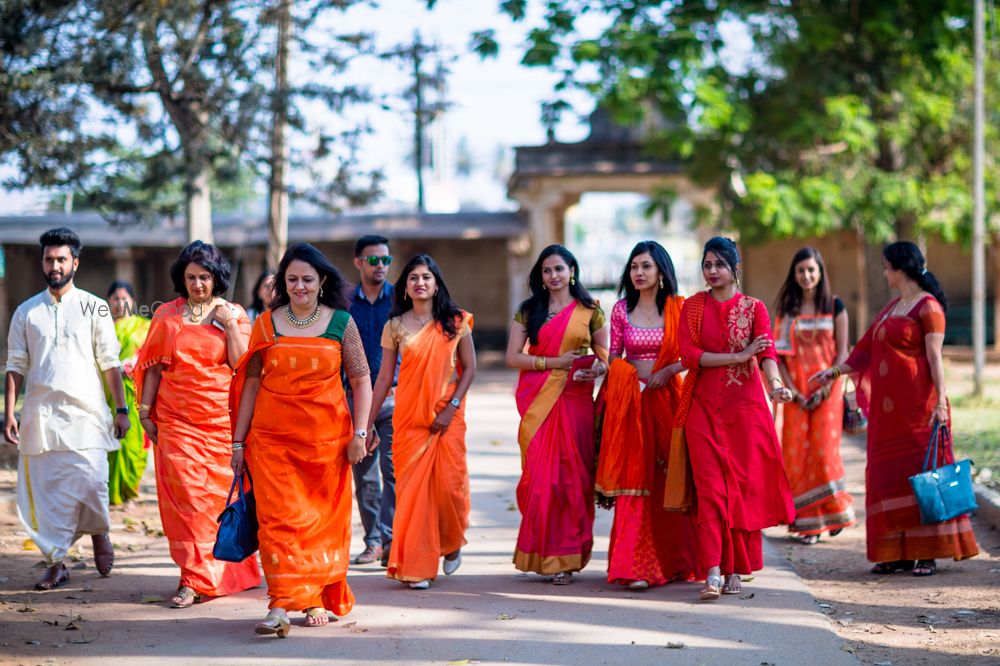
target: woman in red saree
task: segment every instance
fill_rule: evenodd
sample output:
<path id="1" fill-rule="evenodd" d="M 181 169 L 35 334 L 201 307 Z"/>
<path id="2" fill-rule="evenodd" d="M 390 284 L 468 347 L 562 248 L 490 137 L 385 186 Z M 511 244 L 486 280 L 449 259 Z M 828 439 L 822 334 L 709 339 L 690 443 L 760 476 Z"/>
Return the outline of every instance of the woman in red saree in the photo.
<path id="1" fill-rule="evenodd" d="M 680 352 L 683 364 L 688 370 L 675 423 L 683 426 L 694 484 L 696 529 L 701 564 L 708 574 L 700 599 L 715 600 L 721 594 L 740 594 L 741 576 L 763 568 L 761 529 L 793 522 L 794 509 L 772 415 L 764 395 L 758 364 L 766 377 L 772 401 L 788 402 L 792 393 L 782 385 L 775 360 L 769 316 L 763 303 L 737 292 L 739 254 L 733 241 L 717 236 L 706 243 L 702 263 L 703 274 L 711 289 L 686 299 L 681 316 Z"/>
<path id="2" fill-rule="evenodd" d="M 813 247 L 804 247 L 794 255 L 788 274 L 777 299 L 777 318 L 775 324 L 775 342 L 782 379 L 793 392 L 793 400 L 782 407 L 783 423 L 781 438 L 785 469 L 791 486 L 796 510 L 795 522 L 789 528 L 806 545 L 814 545 L 825 531 L 834 537 L 855 521 L 852 497 L 847 493 L 844 469 L 840 453 L 844 409 L 842 387 L 839 381 L 820 388 L 809 385 L 809 378 L 821 370 L 844 361 L 847 357 L 848 317 L 844 304 L 831 293 L 822 256 Z"/>
<path id="3" fill-rule="evenodd" d="M 518 434 L 523 470 L 516 494 L 522 519 L 513 561 L 518 570 L 553 576 L 554 584 L 569 584 L 573 573 L 582 569 L 590 559 L 593 541 L 594 501 L 594 418 L 593 379 L 607 371 L 607 337 L 603 313 L 579 280 L 579 265 L 571 253 L 560 244 L 544 248 L 529 275 L 530 298 L 519 306 L 510 334 L 506 356 L 508 367 L 521 369 L 516 395 L 521 420 Z M 590 348 L 599 358 L 583 355 Z"/>
<path id="4" fill-rule="evenodd" d="M 218 526 L 216 520 L 224 508 L 233 477 L 229 467 L 231 426 L 228 399 L 234 368 L 246 350 L 250 326 L 243 309 L 222 299 L 229 286 L 230 265 L 216 247 L 197 240 L 185 248 L 170 270 L 174 286 L 180 297 L 157 308 L 135 369 L 140 421 L 154 446 L 158 507 L 172 558 L 182 571 L 176 595 L 170 600 L 173 608 L 187 608 L 202 596 L 223 596 L 258 586 L 260 579 L 256 556 L 241 563 L 220 562 L 212 556 Z"/>
<path id="5" fill-rule="evenodd" d="M 615 498 L 614 519 L 610 540 L 608 579 L 638 590 L 676 580 L 693 580 L 705 577 L 699 562 L 693 520 L 689 515 L 665 510 L 663 500 L 673 420 L 680 394 L 679 325 L 683 298 L 677 295 L 677 284 L 672 261 L 665 249 L 656 241 L 642 241 L 632 251 L 619 283 L 619 294 L 626 294 L 612 309 L 611 326 L 610 369 L 603 388 L 604 416 L 596 488 L 599 493 Z"/>
<path id="6" fill-rule="evenodd" d="M 313 246 L 301 242 L 290 247 L 281 260 L 274 283 L 275 297 L 255 323 L 249 349 L 238 369 L 231 400 L 236 419 L 233 436 L 231 465 L 235 473 L 243 470 L 244 456 L 253 480 L 259 526 L 260 553 L 270 600 L 268 616 L 255 626 L 256 633 L 286 636 L 290 628 L 288 611 L 305 611 L 307 627 L 327 625 L 329 611 L 340 617 L 352 611 L 355 599 L 346 579 L 351 535 L 352 496 L 351 465 L 364 457 L 366 431 L 356 428 L 347 405 L 341 374 L 343 368 L 352 386 L 356 413 L 368 413 L 371 392 L 367 362 L 358 329 L 348 313 L 344 281 L 338 270 Z"/>
<path id="7" fill-rule="evenodd" d="M 378 447 L 378 438 L 372 427 L 391 386 L 397 363 L 384 360 L 401 358 L 395 400 L 392 449 L 396 479 L 396 509 L 387 576 L 420 590 L 429 588 L 436 575 L 443 556 L 443 572 L 449 576 L 459 569 L 470 510 L 470 492 L 466 460 L 464 399 L 475 376 L 475 351 L 471 334 L 474 318 L 452 301 L 439 268 L 431 257 L 421 253 L 408 261 L 395 285 L 395 304 L 382 334 L 383 362 L 375 384 L 369 418 L 369 452 Z"/>
<path id="8" fill-rule="evenodd" d="M 941 352 L 945 329 L 946 298 L 934 275 L 926 270 L 924 257 L 915 244 L 903 241 L 890 244 L 883 251 L 884 272 L 888 285 L 901 294 L 884 308 L 846 361 L 815 374 L 814 380 L 825 386 L 844 373 L 864 373 L 870 382 L 869 417 L 867 436 L 866 505 L 867 557 L 876 564 L 871 572 L 881 574 L 912 570 L 914 575 L 927 576 L 936 573 L 936 559 L 948 557 L 958 560 L 973 557 L 979 552 L 968 516 L 924 526 L 908 477 L 920 472 L 935 421 L 950 426 L 950 410 L 947 398 Z"/>

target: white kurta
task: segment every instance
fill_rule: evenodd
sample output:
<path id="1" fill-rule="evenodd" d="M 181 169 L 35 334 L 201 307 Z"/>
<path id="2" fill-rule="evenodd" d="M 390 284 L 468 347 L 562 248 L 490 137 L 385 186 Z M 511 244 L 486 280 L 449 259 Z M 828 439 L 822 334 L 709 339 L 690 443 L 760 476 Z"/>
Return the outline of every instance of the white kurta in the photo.
<path id="1" fill-rule="evenodd" d="M 107 452 L 120 447 L 113 433 L 113 417 L 105 399 L 101 372 L 119 366 L 120 348 L 106 301 L 74 287 L 57 302 L 47 289 L 21 304 L 14 313 L 8 336 L 7 371 L 23 374 L 25 396 L 20 425 L 18 503 L 20 520 L 50 565 L 61 561 L 75 540 L 83 534 L 97 534 L 109 532 Z"/>

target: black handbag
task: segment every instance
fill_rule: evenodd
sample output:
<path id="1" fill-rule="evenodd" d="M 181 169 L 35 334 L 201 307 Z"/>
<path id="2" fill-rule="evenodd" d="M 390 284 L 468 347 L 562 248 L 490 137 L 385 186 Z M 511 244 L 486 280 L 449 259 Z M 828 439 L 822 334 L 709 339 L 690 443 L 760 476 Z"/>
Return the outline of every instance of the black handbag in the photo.
<path id="1" fill-rule="evenodd" d="M 866 431 L 868 420 L 864 412 L 858 404 L 857 401 L 856 389 L 846 390 L 846 385 L 843 394 L 844 409 L 843 418 L 843 431 L 847 434 L 858 434 Z"/>
<path id="2" fill-rule="evenodd" d="M 234 479 L 227 498 L 227 506 L 218 518 L 219 527 L 215 544 L 213 548 L 213 556 L 219 560 L 233 562 L 242 562 L 255 553 L 259 547 L 256 507 L 250 473 L 246 469 L 245 474 L 249 484 L 249 489 L 243 490 L 242 475 L 234 475 Z M 233 501 L 234 490 L 238 491 L 237 499 Z"/>
<path id="3" fill-rule="evenodd" d="M 947 450 L 950 439 L 947 426 L 936 421 L 924 459 L 923 472 L 909 477 L 920 511 L 922 524 L 934 524 L 950 520 L 976 510 L 977 506 L 971 475 L 972 460 L 955 461 L 953 453 L 949 456 Z M 944 449 L 943 458 L 953 462 L 934 468 L 938 465 L 939 441 Z"/>

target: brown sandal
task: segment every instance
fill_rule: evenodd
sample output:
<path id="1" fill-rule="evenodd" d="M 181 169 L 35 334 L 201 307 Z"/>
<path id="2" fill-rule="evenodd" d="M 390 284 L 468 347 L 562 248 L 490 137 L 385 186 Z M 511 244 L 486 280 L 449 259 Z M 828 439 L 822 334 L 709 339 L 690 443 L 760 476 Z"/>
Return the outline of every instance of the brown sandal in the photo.
<path id="1" fill-rule="evenodd" d="M 42 579 L 35 583 L 34 589 L 38 591 L 48 591 L 62 586 L 68 583 L 70 579 L 68 570 L 63 563 L 60 563 L 48 568 Z"/>
<path id="2" fill-rule="evenodd" d="M 99 574 L 103 577 L 107 577 L 111 572 L 114 563 L 115 555 L 113 546 L 107 533 L 98 535 L 92 535 L 92 543 L 94 550 L 94 559 L 96 568 Z"/>

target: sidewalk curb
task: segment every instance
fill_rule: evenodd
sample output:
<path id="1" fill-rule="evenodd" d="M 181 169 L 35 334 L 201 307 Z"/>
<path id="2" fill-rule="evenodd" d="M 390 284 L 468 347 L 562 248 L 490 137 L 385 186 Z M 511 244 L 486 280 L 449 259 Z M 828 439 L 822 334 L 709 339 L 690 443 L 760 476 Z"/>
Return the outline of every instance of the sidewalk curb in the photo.
<path id="1" fill-rule="evenodd" d="M 992 489 L 980 484 L 974 484 L 975 496 L 979 506 L 975 515 L 989 523 L 996 529 L 1000 530 L 1000 494 Z"/>

